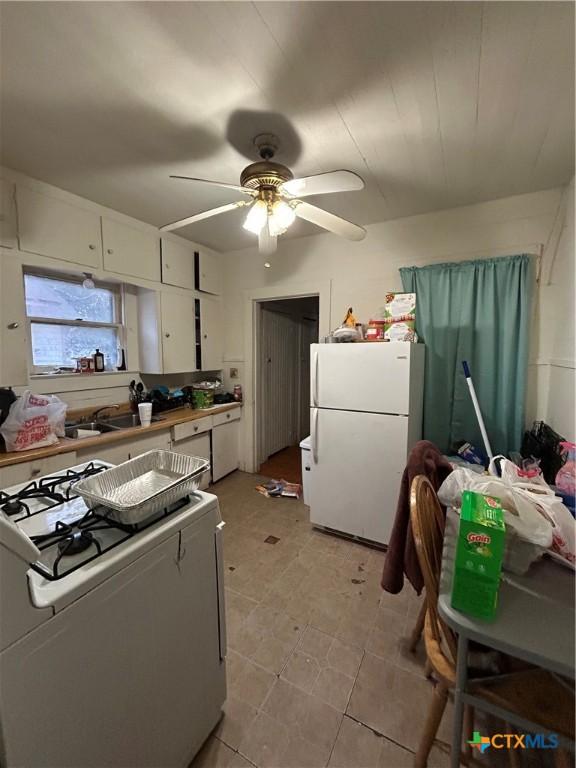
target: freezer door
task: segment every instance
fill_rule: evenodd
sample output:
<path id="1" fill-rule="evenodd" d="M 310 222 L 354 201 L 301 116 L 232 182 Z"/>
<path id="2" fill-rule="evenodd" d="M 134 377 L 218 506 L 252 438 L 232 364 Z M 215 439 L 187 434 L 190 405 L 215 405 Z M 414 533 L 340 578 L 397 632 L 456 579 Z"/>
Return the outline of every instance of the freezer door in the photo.
<path id="1" fill-rule="evenodd" d="M 311 406 L 344 410 L 358 410 L 376 413 L 409 414 L 411 361 L 417 345 L 405 342 L 380 343 L 317 344 L 311 346 Z"/>
<path id="2" fill-rule="evenodd" d="M 312 450 L 310 497 L 310 518 L 312 523 L 383 544 L 388 543 L 394 519 L 401 479 L 407 457 L 408 417 L 311 408 Z"/>

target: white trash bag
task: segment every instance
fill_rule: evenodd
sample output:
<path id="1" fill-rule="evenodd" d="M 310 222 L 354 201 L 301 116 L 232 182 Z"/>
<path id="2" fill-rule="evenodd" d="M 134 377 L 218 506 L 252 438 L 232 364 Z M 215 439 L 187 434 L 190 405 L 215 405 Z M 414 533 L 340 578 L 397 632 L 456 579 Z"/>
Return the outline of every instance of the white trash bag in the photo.
<path id="1" fill-rule="evenodd" d="M 56 396 L 48 395 L 36 395 L 27 389 L 22 396 L 12 403 L 7 417 L 0 427 L 0 433 L 4 438 L 7 451 L 20 451 L 49 446 L 57 442 L 59 437 L 64 437 L 65 420 L 67 405 Z"/>
<path id="2" fill-rule="evenodd" d="M 548 548 L 560 554 L 558 546 L 554 541 L 559 533 L 556 520 L 563 517 L 562 513 L 557 509 L 557 505 L 563 506 L 552 490 L 541 477 L 525 478 L 518 475 L 516 466 L 503 457 L 501 463 L 502 478 L 489 475 L 481 475 L 464 468 L 454 470 L 446 479 L 438 491 L 438 497 L 442 504 L 460 509 L 462 492 L 468 490 L 497 497 L 501 500 L 507 532 L 503 566 L 506 570 L 519 574 L 525 573 L 532 562 L 538 559 Z M 563 542 L 562 546 L 564 553 L 570 548 L 564 536 L 558 536 Z M 571 517 L 569 511 L 565 509 L 566 513 Z"/>

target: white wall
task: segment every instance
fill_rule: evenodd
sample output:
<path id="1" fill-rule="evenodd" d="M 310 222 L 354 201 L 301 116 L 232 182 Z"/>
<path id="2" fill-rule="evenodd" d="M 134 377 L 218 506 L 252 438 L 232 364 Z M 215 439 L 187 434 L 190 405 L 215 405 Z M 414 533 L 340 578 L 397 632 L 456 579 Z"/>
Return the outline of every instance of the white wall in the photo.
<path id="1" fill-rule="evenodd" d="M 224 254 L 225 372 L 232 365 L 239 368 L 240 376 L 236 383 L 243 383 L 248 399 L 245 414 L 248 418 L 251 410 L 251 373 L 250 350 L 245 348 L 245 323 L 250 314 L 246 311 L 247 295 L 261 289 L 278 287 L 280 294 L 287 295 L 291 285 L 312 285 L 330 280 L 330 326 L 334 328 L 341 323 L 348 306 L 352 306 L 358 319 L 366 323 L 383 303 L 386 291 L 402 289 L 398 267 L 524 253 L 543 254 L 540 270 L 542 275 L 552 271 L 555 287 L 544 296 L 544 289 L 539 290 L 535 308 L 528 388 L 527 421 L 548 416 L 548 384 L 551 360 L 560 355 L 574 363 L 572 326 L 572 353 L 566 351 L 568 333 L 558 339 L 542 329 L 556 323 L 568 324 L 574 303 L 574 274 L 572 265 L 571 284 L 568 279 L 570 229 L 566 229 L 552 265 L 562 208 L 567 199 L 562 187 L 448 210 L 369 225 L 367 237 L 361 243 L 352 243 L 328 234 L 281 241 L 278 251 L 271 259 L 272 268 L 263 268 L 264 259 L 253 248 Z M 249 456 L 251 441 L 247 436 L 244 444 L 245 458 Z M 555 288 L 558 294 L 548 302 L 548 296 Z"/>
<path id="2" fill-rule="evenodd" d="M 557 431 L 569 440 L 576 441 L 575 397 L 576 393 L 576 344 L 575 243 L 574 179 L 566 189 L 562 208 L 549 247 L 549 257 L 542 271 L 539 295 L 537 347 L 535 353 L 542 364 L 545 379 L 542 383 L 539 415 Z"/>

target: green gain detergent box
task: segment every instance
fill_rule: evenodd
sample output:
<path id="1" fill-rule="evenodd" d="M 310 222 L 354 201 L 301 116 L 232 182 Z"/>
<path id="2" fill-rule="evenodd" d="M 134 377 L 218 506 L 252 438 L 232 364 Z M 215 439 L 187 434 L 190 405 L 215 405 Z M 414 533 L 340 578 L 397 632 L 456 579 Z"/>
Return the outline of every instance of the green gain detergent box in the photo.
<path id="1" fill-rule="evenodd" d="M 505 527 L 500 499 L 469 491 L 463 491 L 459 530 L 456 552 L 452 596 L 452 607 L 473 616 L 489 620 L 495 618 L 505 542 Z"/>

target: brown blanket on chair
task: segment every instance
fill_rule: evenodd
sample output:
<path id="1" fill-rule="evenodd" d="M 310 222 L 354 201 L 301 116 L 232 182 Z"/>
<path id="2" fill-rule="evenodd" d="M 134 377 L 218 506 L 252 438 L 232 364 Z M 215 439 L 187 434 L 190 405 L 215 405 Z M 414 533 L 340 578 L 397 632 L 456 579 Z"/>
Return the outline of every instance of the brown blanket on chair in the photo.
<path id="1" fill-rule="evenodd" d="M 404 585 L 404 573 L 419 595 L 424 585 L 422 575 L 419 565 L 410 523 L 410 489 L 412 481 L 417 475 L 425 475 L 437 491 L 445 479 L 452 471 L 452 467 L 436 446 L 429 441 L 419 441 L 410 452 L 407 465 L 403 473 L 395 518 L 384 566 L 381 583 L 383 589 L 394 594 L 399 593 Z"/>

